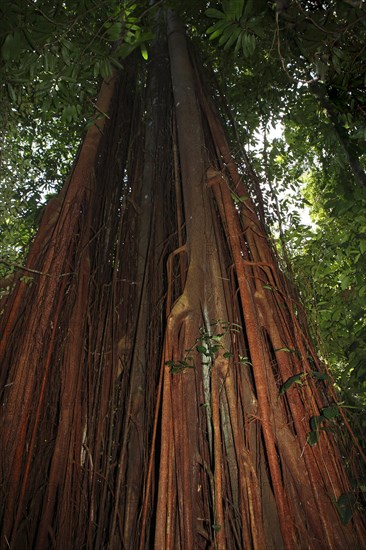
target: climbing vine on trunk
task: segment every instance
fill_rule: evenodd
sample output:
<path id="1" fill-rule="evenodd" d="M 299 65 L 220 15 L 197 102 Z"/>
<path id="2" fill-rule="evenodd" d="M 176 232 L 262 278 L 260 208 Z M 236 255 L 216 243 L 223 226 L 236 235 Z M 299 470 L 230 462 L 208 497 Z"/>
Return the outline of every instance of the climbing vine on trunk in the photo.
<path id="1" fill-rule="evenodd" d="M 356 548 L 366 537 L 360 513 L 360 474 L 358 467 L 361 452 L 348 429 L 347 418 L 339 408 L 328 376 L 314 352 L 296 294 L 280 268 L 244 181 L 237 169 L 218 114 L 206 91 L 199 69 L 176 16 L 167 13 L 167 33 L 161 32 L 153 48 L 147 72 L 133 57 L 126 62 L 124 71 L 103 84 L 97 109 L 110 115 L 89 129 L 69 179 L 58 198 L 49 203 L 26 263 L 28 279 L 19 278 L 4 307 L 1 323 L 1 519 L 1 548 L 142 548 L 173 549 Z"/>

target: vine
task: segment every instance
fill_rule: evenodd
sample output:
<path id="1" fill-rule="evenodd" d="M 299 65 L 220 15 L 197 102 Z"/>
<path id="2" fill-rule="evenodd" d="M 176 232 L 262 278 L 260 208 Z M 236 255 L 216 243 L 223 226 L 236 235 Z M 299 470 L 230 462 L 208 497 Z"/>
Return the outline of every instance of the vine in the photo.
<path id="1" fill-rule="evenodd" d="M 195 368 L 194 358 L 191 353 L 197 352 L 202 355 L 204 359 L 201 364 L 211 368 L 220 350 L 223 350 L 222 356 L 226 359 L 234 358 L 234 354 L 222 344 L 223 339 L 228 335 L 234 333 L 238 333 L 242 331 L 241 325 L 227 321 L 219 319 L 208 325 L 208 327 L 203 326 L 199 328 L 199 335 L 196 339 L 192 347 L 187 350 L 183 360 L 169 360 L 164 363 L 169 366 L 171 374 L 180 374 L 189 368 Z M 238 355 L 239 363 L 243 365 L 251 364 L 247 356 Z M 215 326 L 220 332 L 214 333 L 211 331 Z"/>

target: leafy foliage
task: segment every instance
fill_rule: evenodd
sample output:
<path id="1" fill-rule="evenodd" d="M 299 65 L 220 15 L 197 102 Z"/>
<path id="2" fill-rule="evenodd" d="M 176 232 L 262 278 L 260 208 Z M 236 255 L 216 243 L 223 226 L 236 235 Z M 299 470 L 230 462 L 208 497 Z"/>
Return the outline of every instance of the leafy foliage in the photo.
<path id="1" fill-rule="evenodd" d="M 294 375 L 290 377 L 284 382 L 280 388 L 279 394 L 282 395 L 284 394 L 295 384 L 302 386 L 306 379 L 309 373 L 314 380 L 318 380 L 329 381 L 329 374 L 316 371 L 309 372 L 311 373 L 303 372 Z"/>
<path id="2" fill-rule="evenodd" d="M 188 368 L 195 368 L 193 355 L 196 351 L 201 356 L 202 364 L 211 368 L 220 351 L 224 359 L 230 359 L 234 357 L 233 353 L 225 348 L 222 342 L 231 333 L 239 332 L 243 329 L 240 325 L 223 320 L 216 320 L 207 327 L 200 327 L 199 332 L 200 334 L 195 343 L 191 348 L 187 350 L 184 358 L 176 361 L 172 360 L 165 361 L 165 364 L 170 367 L 171 374 L 179 374 L 184 372 Z M 244 364 L 250 364 L 248 358 L 238 355 L 238 363 Z"/>
<path id="3" fill-rule="evenodd" d="M 81 2 L 52 3 L 46 2 L 2 2 L 0 9 L 1 88 L 0 105 L 1 140 L 4 144 L 1 159 L 0 216 L 1 239 L 0 246 L 0 277 L 6 276 L 22 260 L 42 215 L 44 203 L 51 195 L 59 190 L 69 171 L 71 162 L 76 156 L 78 144 L 94 110 L 95 99 L 100 79 L 110 77 L 114 67 L 122 68 L 123 58 L 140 46 L 143 57 L 147 58 L 146 41 L 154 36 L 148 27 L 141 27 L 141 20 L 148 9 L 147 3 L 105 1 L 97 4 L 86 0 Z"/>
<path id="4" fill-rule="evenodd" d="M 347 524 L 352 518 L 354 511 L 356 503 L 356 498 L 354 493 L 343 493 L 336 502 L 336 508 L 343 524 Z"/>
<path id="5" fill-rule="evenodd" d="M 146 7 L 146 3 L 105 1 L 96 4 L 87 0 L 80 2 L 69 1 L 64 3 L 3 2 L 1 7 L 2 13 L 0 29 L 2 68 L 3 79 L 6 83 L 4 92 L 8 94 L 9 101 L 21 114 L 30 115 L 36 105 L 44 121 L 54 116 L 61 116 L 63 122 L 80 122 L 81 116 L 90 111 L 96 92 L 96 82 L 99 77 L 108 78 L 112 75 L 113 67 L 122 68 L 120 61 L 138 46 L 143 46 L 152 36 L 151 31 L 143 31 L 139 20 Z"/>

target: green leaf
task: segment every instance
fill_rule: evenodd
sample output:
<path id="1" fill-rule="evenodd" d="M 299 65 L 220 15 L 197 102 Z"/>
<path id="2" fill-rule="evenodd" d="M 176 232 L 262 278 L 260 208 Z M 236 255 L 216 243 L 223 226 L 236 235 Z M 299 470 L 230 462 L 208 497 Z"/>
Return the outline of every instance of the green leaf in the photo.
<path id="1" fill-rule="evenodd" d="M 232 19 L 235 18 L 236 6 L 235 7 L 236 1 L 237 0 L 222 0 L 222 6 L 225 13 L 227 17 L 228 18 Z"/>
<path id="2" fill-rule="evenodd" d="M 123 65 L 116 59 L 112 57 L 110 59 L 111 64 L 115 66 L 117 68 L 121 70 L 123 69 Z"/>
<path id="3" fill-rule="evenodd" d="M 238 53 L 241 47 L 242 41 L 242 33 L 240 33 L 237 39 L 237 41 L 234 49 L 234 53 Z"/>
<path id="4" fill-rule="evenodd" d="M 200 345 L 196 346 L 196 348 L 197 352 L 207 355 L 207 348 L 205 346 Z"/>
<path id="5" fill-rule="evenodd" d="M 221 37 L 220 36 L 219 45 L 221 46 L 226 42 L 232 38 L 233 33 L 237 28 L 236 24 L 234 23 L 225 29 Z"/>
<path id="6" fill-rule="evenodd" d="M 5 38 L 1 51 L 4 61 L 17 60 L 20 56 L 21 52 L 23 48 L 23 44 L 22 35 L 19 31 L 15 31 L 15 32 L 8 34 Z"/>
<path id="7" fill-rule="evenodd" d="M 282 351 L 290 353 L 293 353 L 297 351 L 294 349 L 292 349 L 285 347 L 281 348 L 279 348 L 274 350 L 275 352 Z"/>
<path id="8" fill-rule="evenodd" d="M 217 334 L 212 336 L 211 339 L 215 341 L 221 341 L 222 337 L 226 334 L 224 333 L 219 333 Z"/>
<path id="9" fill-rule="evenodd" d="M 148 51 L 145 45 L 146 44 L 141 44 L 140 48 L 142 57 L 144 58 L 142 59 L 148 60 Z"/>
<path id="10" fill-rule="evenodd" d="M 94 78 L 97 78 L 99 76 L 100 72 L 100 63 L 99 61 L 95 61 L 97 62 L 95 63 L 93 72 Z"/>
<path id="11" fill-rule="evenodd" d="M 315 66 L 317 72 L 321 80 L 325 80 L 327 76 L 328 70 L 328 66 L 320 60 L 317 60 Z"/>
<path id="12" fill-rule="evenodd" d="M 219 30 L 222 31 L 219 33 L 223 32 L 224 29 L 232 24 L 232 22 L 226 20 L 224 21 L 218 21 L 216 22 L 207 29 L 205 33 L 210 34 L 214 33 Z"/>
<path id="13" fill-rule="evenodd" d="M 352 518 L 357 500 L 355 494 L 348 492 L 342 494 L 335 503 L 337 511 L 341 520 L 343 524 L 347 524 Z"/>
<path id="14" fill-rule="evenodd" d="M 15 92 L 13 86 L 9 83 L 7 83 L 7 87 L 10 99 L 15 103 L 17 100 Z"/>
<path id="15" fill-rule="evenodd" d="M 240 27 L 236 27 L 238 28 L 234 29 L 229 39 L 226 43 L 224 47 L 224 50 L 228 50 L 234 43 L 236 39 L 237 40 L 239 35 L 241 34 L 242 30 Z"/>
<path id="16" fill-rule="evenodd" d="M 215 24 L 208 29 L 206 30 L 207 34 L 210 34 L 209 39 L 209 40 L 213 40 L 219 37 L 227 27 L 231 27 L 232 23 L 233 22 L 221 21 Z"/>
<path id="17" fill-rule="evenodd" d="M 213 530 L 217 532 L 221 530 L 221 525 L 219 524 L 213 524 L 212 527 Z"/>
<path id="18" fill-rule="evenodd" d="M 358 291 L 358 295 L 361 297 L 366 296 L 366 284 L 365 286 L 361 286 Z"/>
<path id="19" fill-rule="evenodd" d="M 214 8 L 210 8 L 206 10 L 205 13 L 208 17 L 210 17 L 218 19 L 226 19 L 226 14 Z"/>
<path id="20" fill-rule="evenodd" d="M 112 24 L 109 28 L 107 32 L 108 36 L 111 41 L 115 41 L 119 39 L 122 33 L 122 23 L 118 21 Z"/>
<path id="21" fill-rule="evenodd" d="M 110 63 L 108 59 L 106 58 L 105 58 L 101 60 L 100 65 L 100 73 L 103 79 L 107 79 L 111 77 L 112 73 L 112 68 Z"/>
<path id="22" fill-rule="evenodd" d="M 330 380 L 330 376 L 326 373 L 322 373 L 317 371 L 311 371 L 311 373 L 310 374 L 313 379 L 322 380 Z"/>
<path id="23" fill-rule="evenodd" d="M 244 0 L 235 0 L 234 3 L 235 17 L 238 21 L 240 19 L 243 13 L 244 4 Z"/>
<path id="24" fill-rule="evenodd" d="M 243 13 L 243 17 L 245 18 L 249 18 L 253 11 L 254 6 L 253 1 L 254 0 L 246 0 L 244 9 Z"/>
<path id="25" fill-rule="evenodd" d="M 235 204 L 239 204 L 240 203 L 244 204 L 249 198 L 248 196 L 239 196 L 232 192 L 231 195 L 232 198 Z M 241 33 L 242 32 L 239 28 L 239 32 Z"/>
<path id="26" fill-rule="evenodd" d="M 72 121 L 74 118 L 76 113 L 76 109 L 75 106 L 71 105 L 68 105 L 64 107 L 64 108 L 61 115 L 61 120 L 65 122 L 72 122 Z"/>
<path id="27" fill-rule="evenodd" d="M 246 26 L 261 39 L 265 39 L 267 35 L 267 32 L 266 25 L 264 25 L 264 19 L 265 15 L 264 13 L 260 15 L 255 17 L 252 17 L 247 21 Z"/>
<path id="28" fill-rule="evenodd" d="M 315 416 L 311 417 L 310 422 L 310 426 L 313 432 L 314 431 L 318 431 L 318 430 L 322 423 L 326 419 L 321 415 L 319 416 Z"/>
<path id="29" fill-rule="evenodd" d="M 190 364 L 186 361 L 184 360 L 180 360 L 176 362 L 174 361 L 166 361 L 165 364 L 166 365 L 171 367 L 170 373 L 173 374 L 178 374 L 182 373 L 185 369 L 190 368 L 190 369 L 194 368 L 194 364 Z"/>
<path id="30" fill-rule="evenodd" d="M 304 378 L 304 373 L 300 373 L 293 376 L 286 380 L 282 386 L 280 387 L 279 394 L 282 395 L 287 392 L 294 383 L 302 383 L 302 378 Z"/>
<path id="31" fill-rule="evenodd" d="M 74 43 L 67 39 L 63 39 L 62 41 L 62 45 L 64 46 L 71 51 L 74 49 Z"/>
<path id="32" fill-rule="evenodd" d="M 359 245 L 360 250 L 362 254 L 366 253 L 366 240 L 360 240 Z M 366 131 L 366 126 L 365 129 Z"/>
<path id="33" fill-rule="evenodd" d="M 242 35 L 242 47 L 243 53 L 245 57 L 251 57 L 254 52 L 256 45 L 256 41 L 255 37 L 251 34 L 245 33 L 245 31 Z"/>
<path id="34" fill-rule="evenodd" d="M 341 279 L 341 289 L 343 290 L 347 289 L 350 285 L 350 277 L 348 275 L 344 275 Z"/>
<path id="35" fill-rule="evenodd" d="M 116 53 L 119 58 L 123 59 L 127 57 L 133 51 L 135 47 L 135 45 L 126 43 L 122 43 L 118 48 Z"/>
<path id="36" fill-rule="evenodd" d="M 309 445 L 312 447 L 318 442 L 319 438 L 319 432 L 317 431 L 312 431 L 308 433 L 306 438 Z"/>
<path id="37" fill-rule="evenodd" d="M 339 414 L 339 408 L 337 404 L 333 404 L 329 406 L 322 409 L 322 414 L 327 420 L 331 420 L 338 416 Z"/>
<path id="38" fill-rule="evenodd" d="M 225 352 L 223 355 L 224 358 L 228 359 L 233 357 L 233 354 L 230 352 Z"/>
<path id="39" fill-rule="evenodd" d="M 68 48 L 64 46 L 62 46 L 61 49 L 61 53 L 63 60 L 66 64 L 69 64 L 70 62 L 70 53 Z"/>

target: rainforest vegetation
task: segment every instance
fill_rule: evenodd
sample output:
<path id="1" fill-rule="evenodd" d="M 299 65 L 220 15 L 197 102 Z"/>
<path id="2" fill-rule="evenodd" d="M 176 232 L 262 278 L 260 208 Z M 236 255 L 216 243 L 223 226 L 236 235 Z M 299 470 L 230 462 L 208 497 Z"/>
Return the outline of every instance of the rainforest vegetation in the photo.
<path id="1" fill-rule="evenodd" d="M 365 470 L 366 384 L 366 8 L 362 0 L 243 0 L 209 1 L 4 0 L 0 6 L 1 142 L 0 231 L 0 492 L 0 548 L 148 548 L 167 549 L 361 548 L 365 540 L 366 475 Z"/>

